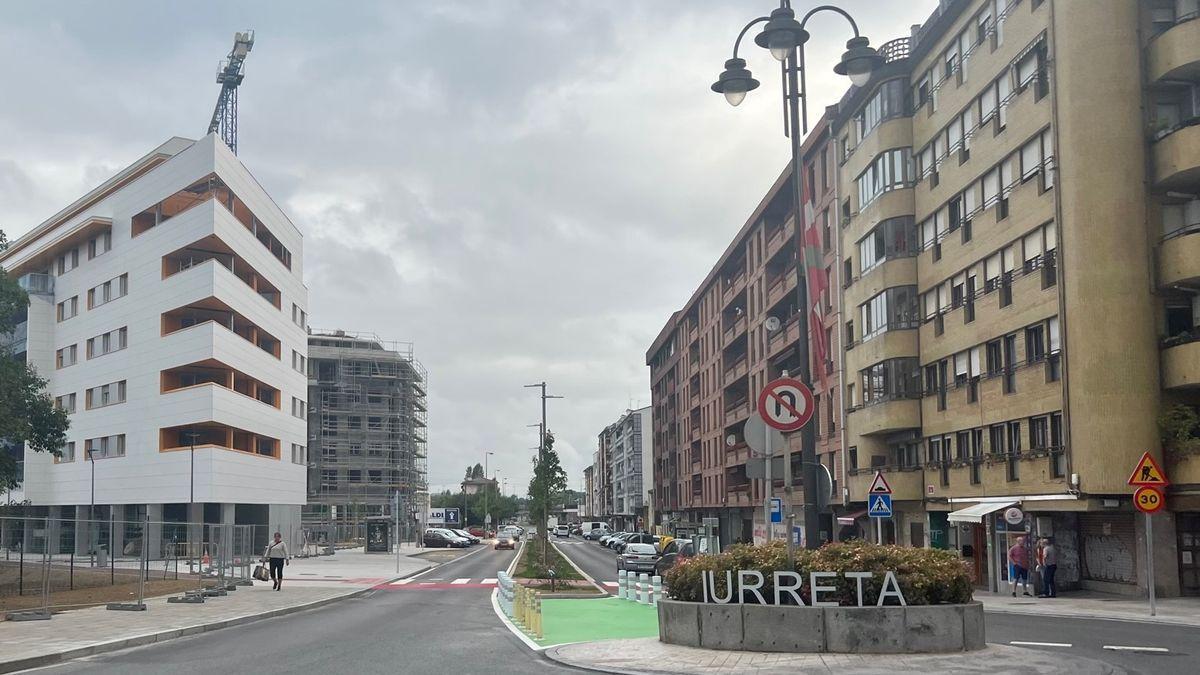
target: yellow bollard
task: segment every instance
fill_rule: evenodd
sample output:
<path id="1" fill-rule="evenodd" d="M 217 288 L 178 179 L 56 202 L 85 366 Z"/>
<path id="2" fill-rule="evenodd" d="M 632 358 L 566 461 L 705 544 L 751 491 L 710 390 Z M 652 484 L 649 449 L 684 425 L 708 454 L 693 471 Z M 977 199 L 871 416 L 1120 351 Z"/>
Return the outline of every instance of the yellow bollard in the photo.
<path id="1" fill-rule="evenodd" d="M 514 609 L 514 619 L 516 624 L 523 625 L 524 617 L 524 587 L 518 584 L 515 586 Z"/>
<path id="2" fill-rule="evenodd" d="M 536 625 L 535 634 L 537 639 L 543 639 L 542 614 L 542 596 L 541 592 L 537 592 L 535 598 L 535 618 Z"/>

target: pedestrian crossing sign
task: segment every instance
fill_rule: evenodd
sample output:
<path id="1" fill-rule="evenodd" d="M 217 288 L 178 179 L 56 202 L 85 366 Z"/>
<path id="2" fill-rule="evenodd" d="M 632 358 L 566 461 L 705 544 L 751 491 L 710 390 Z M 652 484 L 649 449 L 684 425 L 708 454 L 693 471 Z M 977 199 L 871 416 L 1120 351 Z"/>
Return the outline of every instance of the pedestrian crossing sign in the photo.
<path id="1" fill-rule="evenodd" d="M 890 494 L 870 494 L 868 497 L 868 516 L 878 518 L 889 518 L 893 516 L 892 497 Z"/>

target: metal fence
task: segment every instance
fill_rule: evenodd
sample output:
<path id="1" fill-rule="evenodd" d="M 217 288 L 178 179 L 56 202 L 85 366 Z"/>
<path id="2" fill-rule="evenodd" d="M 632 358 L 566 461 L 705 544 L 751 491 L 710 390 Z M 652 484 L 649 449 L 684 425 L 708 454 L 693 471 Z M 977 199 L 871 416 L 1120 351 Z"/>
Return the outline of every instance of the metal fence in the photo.
<path id="1" fill-rule="evenodd" d="M 272 534 L 269 526 L 140 520 L 68 519 L 48 517 L 0 517 L 0 612 L 14 619 L 48 618 L 54 611 L 103 604 L 112 609 L 144 609 L 144 597 L 177 593 L 184 597 L 213 597 L 247 584 Z M 306 556 L 321 553 L 307 529 L 283 533 L 293 556 Z"/>

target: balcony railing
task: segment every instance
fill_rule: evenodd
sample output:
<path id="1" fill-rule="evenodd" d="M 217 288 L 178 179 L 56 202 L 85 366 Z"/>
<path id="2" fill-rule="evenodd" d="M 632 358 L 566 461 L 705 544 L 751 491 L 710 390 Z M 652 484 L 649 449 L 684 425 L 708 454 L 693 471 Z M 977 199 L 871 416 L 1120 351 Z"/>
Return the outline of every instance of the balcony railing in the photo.
<path id="1" fill-rule="evenodd" d="M 883 57 L 885 64 L 909 58 L 911 51 L 911 37 L 901 37 L 882 44 L 878 49 L 879 55 Z"/>
<path id="2" fill-rule="evenodd" d="M 28 273 L 18 278 L 18 285 L 29 294 L 54 296 L 54 276 L 42 273 Z"/>

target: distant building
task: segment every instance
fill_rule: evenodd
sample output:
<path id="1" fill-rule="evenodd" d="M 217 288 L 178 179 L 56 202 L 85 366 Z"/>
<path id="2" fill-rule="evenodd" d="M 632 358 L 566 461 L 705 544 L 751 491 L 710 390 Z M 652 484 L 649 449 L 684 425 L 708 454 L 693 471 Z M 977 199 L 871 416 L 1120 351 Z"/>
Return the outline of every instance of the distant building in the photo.
<path id="1" fill-rule="evenodd" d="M 600 434 L 593 473 L 603 473 L 604 479 L 598 492 L 599 500 L 605 508 L 595 516 L 610 519 L 615 528 L 648 527 L 652 524 L 645 519 L 651 514 L 646 499 L 646 490 L 652 486 L 653 454 L 649 435 L 650 423 L 650 406 L 636 410 L 630 410 Z"/>

